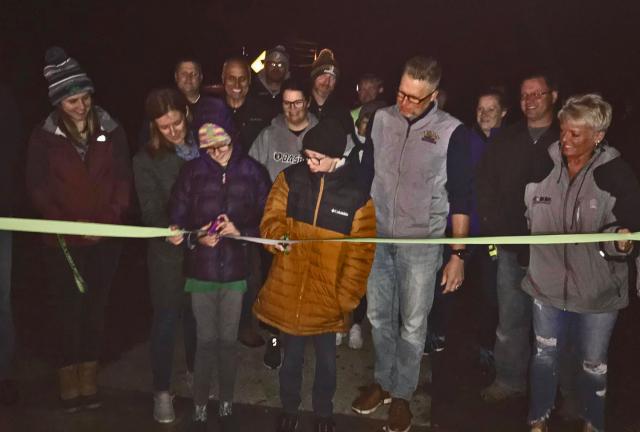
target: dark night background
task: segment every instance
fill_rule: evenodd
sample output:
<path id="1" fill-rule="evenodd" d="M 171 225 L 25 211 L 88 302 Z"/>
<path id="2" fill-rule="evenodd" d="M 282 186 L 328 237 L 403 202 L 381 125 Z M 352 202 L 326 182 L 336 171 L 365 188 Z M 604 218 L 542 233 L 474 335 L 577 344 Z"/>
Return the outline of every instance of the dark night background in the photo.
<path id="1" fill-rule="evenodd" d="M 345 102 L 353 102 L 356 77 L 364 71 L 377 71 L 386 78 L 387 96 L 393 95 L 403 61 L 413 54 L 420 53 L 436 56 L 444 65 L 443 85 L 449 95 L 448 110 L 468 122 L 473 114 L 476 91 L 489 84 L 506 84 L 512 96 L 516 93 L 519 76 L 532 67 L 551 67 L 560 77 L 562 95 L 597 89 L 615 104 L 615 121 L 621 121 L 624 113 L 639 96 L 640 58 L 640 7 L 637 1 L 521 0 L 282 0 L 183 0 L 146 2 L 131 0 L 4 0 L 1 17 L 3 70 L 18 96 L 28 130 L 50 110 L 42 71 L 45 48 L 55 44 L 62 46 L 81 63 L 95 82 L 97 102 L 122 121 L 131 137 L 140 126 L 143 98 L 151 87 L 171 84 L 174 61 L 184 55 L 194 55 L 203 62 L 206 83 L 218 82 L 222 62 L 227 55 L 240 53 L 243 46 L 251 60 L 261 51 L 277 43 L 291 43 L 303 40 L 334 49 L 343 74 L 337 89 Z"/>
<path id="2" fill-rule="evenodd" d="M 135 140 L 142 122 L 144 97 L 152 87 L 173 85 L 173 65 L 179 57 L 195 56 L 203 63 L 204 84 L 219 83 L 223 59 L 244 49 L 251 60 L 262 50 L 283 42 L 291 49 L 307 42 L 318 48 L 333 48 L 342 73 L 337 90 L 344 103 L 354 104 L 356 78 L 365 71 L 376 71 L 385 78 L 386 98 L 392 102 L 404 60 L 417 53 L 431 55 L 441 60 L 444 70 L 442 85 L 448 93 L 447 110 L 470 125 L 474 117 L 477 91 L 488 85 L 504 84 L 511 95 L 511 122 L 519 117 L 518 86 L 521 75 L 533 68 L 552 69 L 559 78 L 561 99 L 578 92 L 597 91 L 614 104 L 614 123 L 609 135 L 612 144 L 622 149 L 624 156 L 640 176 L 640 152 L 636 149 L 640 128 L 638 99 L 640 95 L 640 2 L 633 0 L 257 0 L 159 0 L 152 2 L 129 0 L 0 0 L 0 77 L 11 86 L 19 104 L 23 120 L 24 147 L 16 178 L 17 216 L 33 216 L 24 193 L 23 167 L 28 133 L 51 109 L 42 72 L 45 49 L 55 44 L 62 47 L 83 66 L 96 85 L 95 101 L 122 122 L 129 136 L 132 154 L 139 145 Z M 147 285 L 143 242 L 128 241 L 111 297 L 108 322 L 120 324 L 121 317 L 125 317 L 127 329 L 116 326 L 107 336 L 105 358 L 112 358 L 148 336 L 150 308 L 147 289 L 128 289 Z M 39 260 L 36 236 L 20 235 L 17 242 L 14 264 L 14 298 L 18 336 L 24 351 L 45 352 L 47 316 L 43 306 L 32 307 L 31 299 L 40 294 L 44 282 L 41 272 L 32 271 L 33 261 Z M 624 348 L 611 352 L 611 417 L 636 421 L 640 380 L 637 364 L 640 344 L 637 332 L 640 304 L 633 295 L 632 304 L 621 316 L 611 346 Z M 512 417 L 511 408 L 498 413 L 478 404 L 475 415 Z M 516 424 L 521 421 L 523 408 L 516 408 Z M 461 410 L 471 413 L 469 405 L 463 405 Z M 457 408 L 451 418 L 461 418 Z M 467 374 L 453 379 L 463 382 Z M 309 73 L 303 67 L 296 72 Z"/>

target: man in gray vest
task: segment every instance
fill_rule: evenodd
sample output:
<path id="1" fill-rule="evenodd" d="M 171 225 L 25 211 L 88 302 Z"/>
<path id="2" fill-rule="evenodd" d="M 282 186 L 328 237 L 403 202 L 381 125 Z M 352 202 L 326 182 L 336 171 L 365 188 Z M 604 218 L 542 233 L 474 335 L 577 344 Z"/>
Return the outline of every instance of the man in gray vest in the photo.
<path id="1" fill-rule="evenodd" d="M 449 213 L 452 219 L 452 236 L 465 237 L 468 231 L 471 189 L 471 162 L 467 131 L 460 121 L 438 108 L 436 100 L 442 69 L 435 59 L 417 56 L 406 62 L 397 94 L 396 105 L 378 110 L 372 119 L 371 134 L 374 173 L 371 194 L 376 207 L 378 236 L 400 238 L 443 237 Z M 383 404 L 391 403 L 386 430 L 390 432 L 410 430 L 412 414 L 408 405 L 417 386 L 427 327 L 427 319 L 433 300 L 436 274 L 442 263 L 442 245 L 418 245 L 378 244 L 368 284 L 368 317 L 371 323 L 375 355 L 374 381 L 353 402 L 352 409 L 361 414 L 370 414 Z M 451 245 L 452 255 L 444 267 L 441 282 L 444 294 L 456 291 L 464 279 L 465 246 L 461 244 Z"/>

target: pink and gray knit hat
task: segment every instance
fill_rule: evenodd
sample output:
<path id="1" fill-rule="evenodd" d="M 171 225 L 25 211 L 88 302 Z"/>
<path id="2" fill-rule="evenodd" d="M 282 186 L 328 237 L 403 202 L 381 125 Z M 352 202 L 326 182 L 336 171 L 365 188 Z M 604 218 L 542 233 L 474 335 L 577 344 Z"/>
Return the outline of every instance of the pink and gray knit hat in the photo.
<path id="1" fill-rule="evenodd" d="M 53 46 L 46 50 L 45 58 L 44 76 L 48 83 L 48 96 L 53 106 L 57 105 L 63 100 L 73 95 L 85 92 L 94 93 L 94 88 L 93 83 L 76 60 L 68 56 L 62 48 Z"/>
<path id="2" fill-rule="evenodd" d="M 212 148 L 218 148 L 231 143 L 231 138 L 223 128 L 213 123 L 204 123 L 199 130 L 199 146 L 201 149 Z"/>

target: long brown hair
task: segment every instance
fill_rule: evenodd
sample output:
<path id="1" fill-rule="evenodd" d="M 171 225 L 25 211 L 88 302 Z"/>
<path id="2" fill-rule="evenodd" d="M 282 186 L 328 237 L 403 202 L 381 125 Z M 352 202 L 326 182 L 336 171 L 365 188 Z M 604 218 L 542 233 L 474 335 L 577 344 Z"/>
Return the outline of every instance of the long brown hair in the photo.
<path id="1" fill-rule="evenodd" d="M 58 116 L 58 126 L 64 131 L 66 135 L 79 144 L 87 143 L 94 135 L 99 128 L 99 121 L 95 110 L 93 104 L 87 114 L 85 131 L 79 131 L 75 123 L 67 113 L 66 114 L 62 108 L 60 103 L 57 110 Z M 83 139 L 82 134 L 83 132 L 87 132 L 85 139 Z"/>
<path id="2" fill-rule="evenodd" d="M 174 145 L 167 141 L 157 127 L 155 120 L 171 111 L 177 111 L 182 114 L 186 123 L 185 126 L 188 129 L 191 118 L 186 98 L 178 90 L 171 88 L 153 89 L 147 97 L 145 103 L 145 110 L 146 116 L 149 121 L 149 140 L 146 145 L 147 151 L 154 157 L 164 152 L 171 152 L 175 151 Z"/>

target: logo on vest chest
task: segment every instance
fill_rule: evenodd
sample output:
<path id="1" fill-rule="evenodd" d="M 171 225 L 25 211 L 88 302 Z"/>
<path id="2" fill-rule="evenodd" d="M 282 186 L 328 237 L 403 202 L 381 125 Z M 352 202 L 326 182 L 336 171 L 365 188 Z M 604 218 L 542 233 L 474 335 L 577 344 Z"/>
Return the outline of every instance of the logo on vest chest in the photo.
<path id="1" fill-rule="evenodd" d="M 333 214 L 336 214 L 342 216 L 347 217 L 350 215 L 346 211 L 334 208 L 331 208 L 330 212 Z"/>
<path id="2" fill-rule="evenodd" d="M 421 140 L 432 144 L 436 144 L 440 137 L 439 136 L 435 131 L 428 130 L 424 132 L 422 137 Z"/>
<path id="3" fill-rule="evenodd" d="M 533 202 L 537 204 L 550 204 L 551 202 L 551 197 L 547 196 L 536 196 L 533 198 Z"/>

